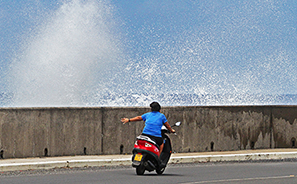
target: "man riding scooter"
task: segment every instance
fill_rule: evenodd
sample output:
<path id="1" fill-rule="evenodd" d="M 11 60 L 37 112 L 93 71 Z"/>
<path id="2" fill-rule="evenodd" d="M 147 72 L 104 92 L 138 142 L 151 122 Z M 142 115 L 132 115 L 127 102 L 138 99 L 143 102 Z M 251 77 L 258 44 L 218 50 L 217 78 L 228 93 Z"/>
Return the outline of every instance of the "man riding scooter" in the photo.
<path id="1" fill-rule="evenodd" d="M 175 130 L 171 128 L 164 114 L 160 113 L 161 107 L 159 103 L 157 102 L 153 102 L 150 104 L 151 110 L 151 112 L 146 113 L 140 116 L 139 116 L 132 118 L 122 118 L 121 121 L 125 124 L 129 122 L 137 121 L 141 121 L 141 120 L 145 121 L 145 126 L 143 130 L 142 135 L 146 136 L 152 139 L 160 148 L 160 153 L 162 152 L 164 145 L 163 139 L 161 133 L 161 129 L 163 125 L 172 133 L 175 133 Z"/>

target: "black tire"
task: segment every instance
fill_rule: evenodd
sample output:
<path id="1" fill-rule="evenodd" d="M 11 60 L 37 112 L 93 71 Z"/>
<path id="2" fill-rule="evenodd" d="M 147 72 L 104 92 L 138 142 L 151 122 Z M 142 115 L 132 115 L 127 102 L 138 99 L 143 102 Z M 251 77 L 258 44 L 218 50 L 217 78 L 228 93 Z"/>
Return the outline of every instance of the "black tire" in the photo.
<path id="1" fill-rule="evenodd" d="M 145 168 L 143 164 L 142 164 L 138 167 L 136 167 L 136 174 L 139 175 L 143 175 L 145 171 Z"/>
<path id="2" fill-rule="evenodd" d="M 160 169 L 156 169 L 156 173 L 159 175 L 163 174 L 164 170 L 165 172 L 165 167 L 164 167 Z"/>

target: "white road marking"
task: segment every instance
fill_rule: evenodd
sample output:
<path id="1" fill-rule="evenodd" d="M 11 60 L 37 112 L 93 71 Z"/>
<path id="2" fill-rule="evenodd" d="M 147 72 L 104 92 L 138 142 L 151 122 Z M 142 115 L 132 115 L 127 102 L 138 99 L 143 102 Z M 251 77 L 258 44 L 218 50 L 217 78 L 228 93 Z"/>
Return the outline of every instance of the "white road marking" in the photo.
<path id="1" fill-rule="evenodd" d="M 238 182 L 243 181 L 260 180 L 264 180 L 277 179 L 294 178 L 296 177 L 294 175 L 290 175 L 288 176 L 283 176 L 267 177 L 262 177 L 250 178 L 234 179 L 217 180 L 203 181 L 194 182 L 180 183 L 181 184 L 196 184 L 213 183 L 230 182 Z"/>

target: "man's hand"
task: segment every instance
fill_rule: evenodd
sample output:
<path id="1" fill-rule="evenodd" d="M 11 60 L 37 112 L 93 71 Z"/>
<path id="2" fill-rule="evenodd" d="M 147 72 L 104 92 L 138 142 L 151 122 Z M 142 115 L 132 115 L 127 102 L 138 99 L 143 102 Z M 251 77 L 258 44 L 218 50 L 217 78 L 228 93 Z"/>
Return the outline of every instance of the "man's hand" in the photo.
<path id="1" fill-rule="evenodd" d="M 121 121 L 123 124 L 127 124 L 125 123 L 129 122 L 129 118 L 122 118 Z"/>

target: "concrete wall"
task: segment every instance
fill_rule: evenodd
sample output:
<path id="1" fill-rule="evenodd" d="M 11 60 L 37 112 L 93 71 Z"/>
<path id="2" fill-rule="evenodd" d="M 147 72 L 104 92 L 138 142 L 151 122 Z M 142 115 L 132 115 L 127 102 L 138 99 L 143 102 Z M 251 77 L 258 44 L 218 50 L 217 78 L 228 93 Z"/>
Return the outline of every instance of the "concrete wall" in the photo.
<path id="1" fill-rule="evenodd" d="M 39 157 L 50 156 L 87 155 L 131 153 L 136 136 L 140 134 L 144 126 L 144 122 L 133 122 L 123 125 L 120 121 L 120 117 L 132 117 L 137 116 L 149 111 L 149 108 L 119 108 L 102 107 L 98 108 L 0 108 L 0 157 L 5 158 Z M 198 106 L 194 107 L 166 107 L 162 108 L 162 114 L 164 112 L 170 124 L 179 121 L 183 123 L 181 127 L 176 128 L 178 136 L 171 135 L 174 152 L 181 152 L 219 151 L 249 149 L 276 148 L 287 148 L 296 147 L 297 129 L 297 106 Z"/>

